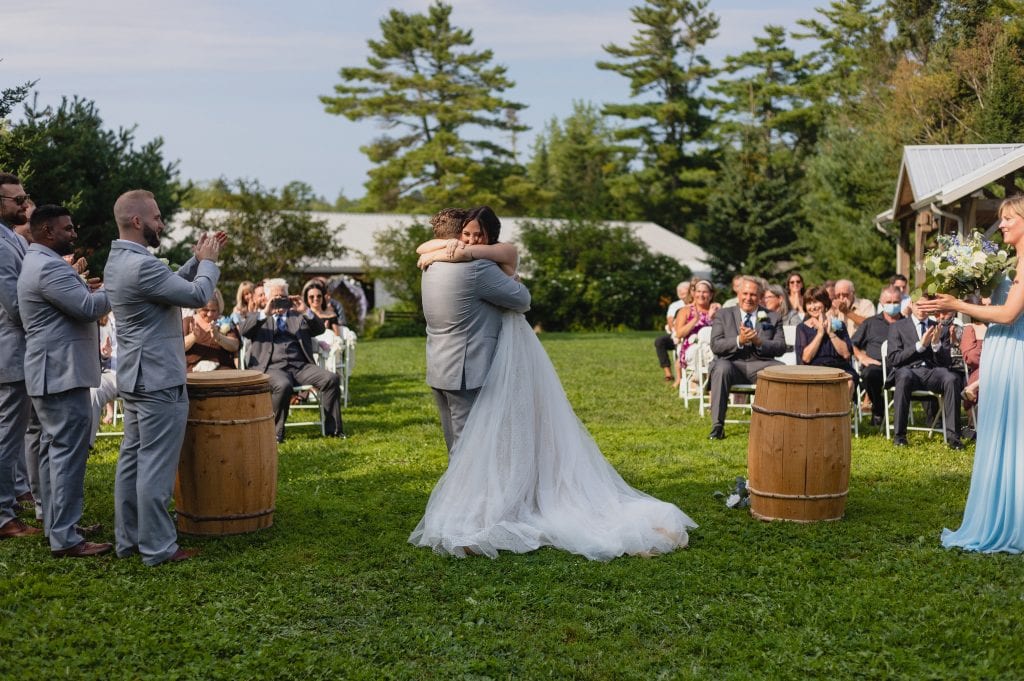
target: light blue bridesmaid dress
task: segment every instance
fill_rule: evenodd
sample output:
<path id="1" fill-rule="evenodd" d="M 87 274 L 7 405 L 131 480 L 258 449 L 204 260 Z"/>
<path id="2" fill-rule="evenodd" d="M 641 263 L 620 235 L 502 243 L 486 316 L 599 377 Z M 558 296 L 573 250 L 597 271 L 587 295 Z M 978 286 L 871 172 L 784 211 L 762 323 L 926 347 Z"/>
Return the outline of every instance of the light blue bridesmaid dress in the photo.
<path id="1" fill-rule="evenodd" d="M 980 378 L 976 452 L 968 497 L 961 526 L 957 531 L 943 529 L 941 542 L 946 548 L 957 547 L 971 551 L 1019 553 L 1024 551 L 1024 313 L 1011 324 L 990 324 L 984 339 Z M 1004 278 L 993 294 L 992 303 L 997 305 L 1005 303 L 1011 282 Z"/>

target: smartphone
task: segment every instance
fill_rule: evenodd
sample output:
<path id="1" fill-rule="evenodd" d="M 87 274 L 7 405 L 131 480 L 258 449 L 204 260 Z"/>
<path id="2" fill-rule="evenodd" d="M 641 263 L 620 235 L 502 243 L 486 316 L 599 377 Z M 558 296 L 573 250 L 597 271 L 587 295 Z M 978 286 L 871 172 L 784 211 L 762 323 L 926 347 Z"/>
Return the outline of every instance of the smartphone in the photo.
<path id="1" fill-rule="evenodd" d="M 290 298 L 286 296 L 282 296 L 272 299 L 272 309 L 289 310 L 292 306 L 292 302 Z"/>

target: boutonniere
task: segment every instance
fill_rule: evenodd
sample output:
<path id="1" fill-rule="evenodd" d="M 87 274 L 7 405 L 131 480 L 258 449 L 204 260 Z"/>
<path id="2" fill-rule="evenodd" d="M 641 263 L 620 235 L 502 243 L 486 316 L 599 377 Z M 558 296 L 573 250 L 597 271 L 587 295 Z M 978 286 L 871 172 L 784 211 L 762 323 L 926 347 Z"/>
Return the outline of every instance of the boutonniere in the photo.
<path id="1" fill-rule="evenodd" d="M 169 259 L 165 258 L 157 258 L 160 262 L 169 267 L 170 267 L 170 263 Z"/>
<path id="2" fill-rule="evenodd" d="M 756 320 L 760 323 L 765 323 L 768 319 L 767 311 L 759 309 L 756 315 Z"/>

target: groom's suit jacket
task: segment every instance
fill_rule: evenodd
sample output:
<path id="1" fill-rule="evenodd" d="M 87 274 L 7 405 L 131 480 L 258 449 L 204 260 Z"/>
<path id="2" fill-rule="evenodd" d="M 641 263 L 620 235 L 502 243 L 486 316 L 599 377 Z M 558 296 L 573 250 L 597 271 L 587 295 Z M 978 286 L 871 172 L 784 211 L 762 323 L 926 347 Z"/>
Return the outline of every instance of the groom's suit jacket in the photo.
<path id="1" fill-rule="evenodd" d="M 523 312 L 529 309 L 531 299 L 528 289 L 519 282 L 503 273 L 497 264 L 488 260 L 476 260 L 466 263 L 435 262 L 422 274 L 422 298 L 427 327 L 426 359 L 427 363 L 427 384 L 433 388 L 452 391 L 478 388 L 482 386 L 493 357 L 501 324 L 501 315 L 504 309 Z"/>

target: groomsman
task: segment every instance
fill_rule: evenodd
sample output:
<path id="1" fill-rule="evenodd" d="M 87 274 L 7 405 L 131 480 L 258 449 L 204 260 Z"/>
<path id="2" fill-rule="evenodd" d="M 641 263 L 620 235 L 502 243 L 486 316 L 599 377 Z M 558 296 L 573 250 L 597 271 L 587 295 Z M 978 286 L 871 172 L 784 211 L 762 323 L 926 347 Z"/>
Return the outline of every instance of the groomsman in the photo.
<path id="1" fill-rule="evenodd" d="M 175 273 L 146 249 L 158 247 L 164 223 L 153 193 L 135 189 L 119 196 L 113 210 L 120 238 L 113 242 L 105 270 L 105 286 L 118 324 L 116 332 L 118 348 L 117 383 L 124 405 L 124 435 L 118 460 L 115 484 L 115 538 L 117 555 L 124 558 L 138 551 L 147 566 L 190 559 L 196 552 L 178 547 L 176 529 L 168 510 L 186 425 L 188 401 L 185 385 L 186 372 L 180 307 L 200 308 L 212 297 L 220 273 L 215 261 L 227 237 L 202 235 L 194 249 L 195 255 Z"/>
<path id="2" fill-rule="evenodd" d="M 25 241 L 13 232 L 12 228 L 25 224 L 30 199 L 16 176 L 0 172 L 0 347 L 3 351 L 0 355 L 0 539 L 35 535 L 42 531 L 18 520 L 15 484 L 15 471 L 19 461 L 24 455 L 24 439 L 28 423 L 30 402 L 25 387 L 24 361 L 25 339 L 17 296 L 17 283 L 26 249 Z"/>
<path id="3" fill-rule="evenodd" d="M 112 544 L 87 542 L 76 526 L 82 515 L 84 500 L 84 483 L 91 425 L 90 389 L 99 385 L 100 373 L 96 321 L 109 310 L 109 301 L 97 278 L 86 283 L 63 257 L 72 253 L 77 233 L 68 210 L 62 206 L 45 205 L 36 209 L 31 218 L 32 243 L 27 250 L 18 284 L 18 298 L 26 336 L 25 370 L 26 386 L 42 428 L 39 469 L 44 524 L 53 557 L 86 557 L 104 554 L 112 549 Z"/>

